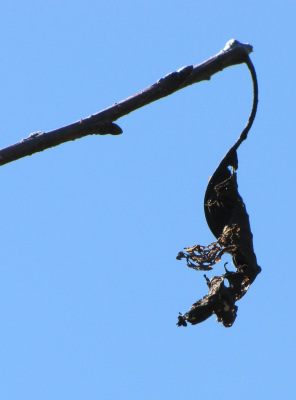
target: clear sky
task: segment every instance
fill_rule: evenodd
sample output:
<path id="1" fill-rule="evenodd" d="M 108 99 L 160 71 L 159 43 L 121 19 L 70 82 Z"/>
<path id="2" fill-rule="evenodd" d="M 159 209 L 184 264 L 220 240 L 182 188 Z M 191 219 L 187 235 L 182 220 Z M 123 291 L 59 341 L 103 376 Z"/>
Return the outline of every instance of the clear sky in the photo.
<path id="1" fill-rule="evenodd" d="M 1 261 L 0 398 L 4 400 L 190 399 L 295 399 L 295 286 L 296 274 L 294 257 L 295 199 L 295 19 L 295 1 L 153 1 L 65 1 L 1 1 L 0 7 L 1 148 L 13 144 L 35 131 L 50 131 L 99 111 L 145 88 L 167 74 L 181 67 L 200 63 L 219 52 L 231 38 L 254 45 L 252 57 L 259 80 L 259 107 L 257 117 L 248 139 L 239 150 L 238 184 L 250 217 L 257 259 L 262 271 L 244 298 L 238 302 L 238 317 L 232 328 L 225 328 L 212 317 L 200 325 L 181 328 L 176 327 L 178 312 L 185 312 L 208 291 L 202 274 L 187 268 L 184 261 L 176 261 L 176 254 L 186 246 L 210 243 L 214 238 L 207 226 L 203 211 L 203 199 L 208 179 L 247 121 L 252 101 L 252 84 L 246 65 L 231 67 L 216 75 L 211 80 L 190 87 L 141 109 L 117 121 L 124 133 L 120 136 L 90 136 L 1 167 Z M 223 261 L 208 276 L 220 275 L 223 271 Z"/>

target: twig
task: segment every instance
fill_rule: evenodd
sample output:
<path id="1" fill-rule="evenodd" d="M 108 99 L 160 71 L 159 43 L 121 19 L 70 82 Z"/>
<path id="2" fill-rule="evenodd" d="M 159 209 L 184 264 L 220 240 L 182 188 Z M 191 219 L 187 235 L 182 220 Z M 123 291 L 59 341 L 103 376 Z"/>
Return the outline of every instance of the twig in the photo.
<path id="1" fill-rule="evenodd" d="M 195 83 L 205 80 L 210 80 L 211 76 L 224 69 L 230 66 L 244 63 L 252 51 L 252 46 L 248 44 L 243 44 L 235 40 L 231 40 L 226 44 L 225 48 L 215 55 L 201 64 L 194 66 L 187 66 L 180 69 L 165 76 L 149 87 L 130 97 L 115 104 L 108 108 L 77 122 L 49 132 L 36 132 L 19 142 L 1 150 L 0 151 L 0 166 L 19 159 L 58 145 L 68 141 L 72 141 L 85 136 L 93 134 L 103 135 L 108 134 L 117 135 L 122 133 L 121 128 L 113 122 L 137 109 Z"/>

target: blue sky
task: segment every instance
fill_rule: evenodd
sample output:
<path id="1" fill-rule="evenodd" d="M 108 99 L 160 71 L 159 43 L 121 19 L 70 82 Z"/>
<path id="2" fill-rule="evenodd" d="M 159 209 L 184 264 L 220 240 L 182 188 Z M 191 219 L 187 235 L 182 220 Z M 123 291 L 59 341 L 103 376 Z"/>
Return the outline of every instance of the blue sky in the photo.
<path id="1" fill-rule="evenodd" d="M 211 397 L 234 399 L 293 399 L 295 359 L 295 268 L 293 259 L 295 214 L 292 204 L 295 194 L 295 14 L 295 2 L 195 1 L 63 1 L 2 1 L 0 6 L 1 79 L 1 148 L 15 143 L 35 131 L 50 131 L 99 111 L 143 89 L 168 73 L 186 65 L 198 64 L 220 51 L 231 38 L 254 45 L 252 57 L 259 80 L 259 107 L 257 117 L 248 139 L 239 150 L 238 184 L 250 217 L 255 249 L 262 272 L 239 304 L 238 318 L 232 328 L 226 329 L 212 317 L 198 326 L 176 327 L 178 312 L 184 312 L 208 291 L 202 274 L 187 268 L 185 262 L 174 259 L 185 246 L 210 243 L 214 239 L 207 226 L 203 212 L 203 199 L 208 179 L 247 121 L 252 101 L 251 79 L 245 66 L 232 67 L 216 75 L 209 81 L 192 86 L 124 117 L 118 121 L 124 132 L 121 136 L 87 137 L 1 167 L 1 262 L 0 397 L 5 400 L 98 399 L 205 399 Z M 223 270 L 223 261 L 208 276 L 219 275 Z"/>

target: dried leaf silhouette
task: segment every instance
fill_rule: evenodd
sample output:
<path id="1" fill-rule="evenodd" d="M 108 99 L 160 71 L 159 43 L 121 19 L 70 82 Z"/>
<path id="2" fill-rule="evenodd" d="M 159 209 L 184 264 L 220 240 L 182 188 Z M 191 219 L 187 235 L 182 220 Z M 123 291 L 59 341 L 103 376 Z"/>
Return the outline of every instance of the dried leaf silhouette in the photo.
<path id="1" fill-rule="evenodd" d="M 188 267 L 203 271 L 210 270 L 221 258 L 224 253 L 229 253 L 232 258 L 236 271 L 232 272 L 225 269 L 225 274 L 221 276 L 216 276 L 210 279 L 205 276 L 209 290 L 208 294 L 192 305 L 191 309 L 186 314 L 179 314 L 177 326 L 186 326 L 188 322 L 194 325 L 205 320 L 215 313 L 217 317 L 217 321 L 222 323 L 225 327 L 231 327 L 236 318 L 238 308 L 235 304 L 246 292 L 261 270 L 257 263 L 253 247 L 253 237 L 250 227 L 249 219 L 243 199 L 238 192 L 237 177 L 238 162 L 237 150 L 241 143 L 245 140 L 252 125 L 256 114 L 258 101 L 258 87 L 256 73 L 249 57 L 246 53 L 246 63 L 251 73 L 253 84 L 253 104 L 251 113 L 247 124 L 236 143 L 229 150 L 210 179 L 205 193 L 204 208 L 206 219 L 209 227 L 217 241 L 207 246 L 195 245 L 178 254 L 177 259 L 186 258 Z M 225 287 L 224 280 L 228 281 L 229 285 Z"/>

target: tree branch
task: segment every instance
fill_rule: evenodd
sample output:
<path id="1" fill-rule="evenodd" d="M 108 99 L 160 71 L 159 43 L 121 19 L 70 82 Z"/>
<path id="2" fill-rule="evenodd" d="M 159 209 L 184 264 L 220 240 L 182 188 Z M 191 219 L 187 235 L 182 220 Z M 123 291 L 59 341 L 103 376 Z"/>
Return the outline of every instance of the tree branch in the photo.
<path id="1" fill-rule="evenodd" d="M 108 108 L 77 122 L 49 132 L 37 132 L 33 133 L 28 137 L 15 144 L 0 150 L 0 166 L 19 159 L 58 145 L 68 141 L 72 141 L 85 136 L 93 134 L 103 135 L 108 134 L 117 135 L 122 133 L 121 128 L 113 122 L 137 109 L 195 83 L 205 80 L 210 80 L 211 76 L 224 69 L 230 66 L 244 63 L 252 51 L 252 46 L 248 44 L 243 44 L 235 40 L 230 40 L 226 45 L 224 49 L 217 54 L 201 64 L 194 66 L 187 66 L 180 69 L 165 76 L 149 87 L 130 97 L 115 104 Z"/>

